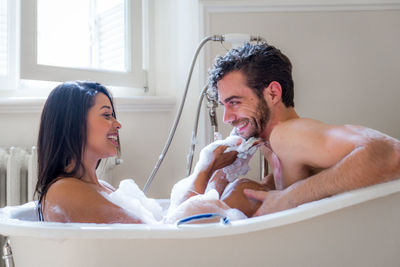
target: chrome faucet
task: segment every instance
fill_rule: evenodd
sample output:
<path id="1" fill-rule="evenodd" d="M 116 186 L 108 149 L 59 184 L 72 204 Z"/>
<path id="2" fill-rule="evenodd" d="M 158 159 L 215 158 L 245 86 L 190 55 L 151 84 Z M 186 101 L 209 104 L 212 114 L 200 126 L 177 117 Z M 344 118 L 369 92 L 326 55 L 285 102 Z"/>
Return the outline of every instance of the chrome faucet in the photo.
<path id="1" fill-rule="evenodd" d="M 4 261 L 5 265 L 5 267 L 15 267 L 10 244 L 10 241 L 7 237 L 4 245 L 3 248 L 3 257 L 2 257 Z"/>

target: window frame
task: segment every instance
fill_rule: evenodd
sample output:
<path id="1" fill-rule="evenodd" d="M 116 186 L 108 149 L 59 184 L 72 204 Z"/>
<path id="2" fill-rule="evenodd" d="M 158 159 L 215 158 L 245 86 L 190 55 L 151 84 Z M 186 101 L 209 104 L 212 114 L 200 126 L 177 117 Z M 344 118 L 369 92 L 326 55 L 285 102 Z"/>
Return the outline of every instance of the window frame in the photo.
<path id="1" fill-rule="evenodd" d="M 127 42 L 128 46 L 126 58 L 128 59 L 127 64 L 128 70 L 124 72 L 78 68 L 72 68 L 42 65 L 37 63 L 37 0 L 23 0 L 20 7 L 21 13 L 21 22 L 20 79 L 32 80 L 55 81 L 59 82 L 71 80 L 91 80 L 108 85 L 135 88 L 147 88 L 147 77 L 146 70 L 143 69 L 143 35 L 142 0 L 125 0 L 127 4 Z"/>

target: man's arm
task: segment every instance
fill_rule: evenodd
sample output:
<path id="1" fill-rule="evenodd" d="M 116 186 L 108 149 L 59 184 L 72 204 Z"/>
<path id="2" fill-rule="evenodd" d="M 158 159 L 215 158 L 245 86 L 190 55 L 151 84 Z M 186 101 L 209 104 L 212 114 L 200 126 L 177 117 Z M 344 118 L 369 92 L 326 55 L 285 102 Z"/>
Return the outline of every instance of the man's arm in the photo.
<path id="1" fill-rule="evenodd" d="M 399 141 L 373 130 L 361 127 L 349 126 L 342 126 L 334 127 L 310 120 L 299 120 L 300 124 L 282 127 L 285 132 L 278 131 L 280 142 L 287 142 L 283 145 L 275 142 L 276 150 L 280 157 L 291 157 L 290 160 L 301 162 L 306 165 L 324 170 L 305 179 L 300 180 L 280 191 L 258 192 L 250 190 L 245 190 L 246 195 L 264 202 L 255 215 L 261 215 L 295 207 L 301 204 L 337 194 L 346 191 L 400 178 L 400 145 Z M 310 131 L 301 127 L 310 127 Z M 290 134 L 295 130 L 295 134 Z"/>

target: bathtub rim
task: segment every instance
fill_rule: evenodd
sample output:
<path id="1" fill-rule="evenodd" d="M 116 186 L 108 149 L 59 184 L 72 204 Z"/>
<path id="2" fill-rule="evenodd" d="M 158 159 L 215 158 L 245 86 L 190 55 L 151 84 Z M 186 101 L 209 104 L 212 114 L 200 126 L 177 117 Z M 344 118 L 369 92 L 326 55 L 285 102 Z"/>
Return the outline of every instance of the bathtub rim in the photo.
<path id="1" fill-rule="evenodd" d="M 292 209 L 287 210 L 245 220 L 233 221 L 230 225 L 214 224 L 190 225 L 183 226 L 169 225 L 103 224 L 77 223 L 56 223 L 25 221 L 12 219 L 0 218 L 0 234 L 5 236 L 42 238 L 51 239 L 171 239 L 204 238 L 242 234 L 292 224 L 326 214 L 371 200 L 380 198 L 400 192 L 400 179 L 395 180 L 339 194 L 335 196 L 304 204 Z"/>

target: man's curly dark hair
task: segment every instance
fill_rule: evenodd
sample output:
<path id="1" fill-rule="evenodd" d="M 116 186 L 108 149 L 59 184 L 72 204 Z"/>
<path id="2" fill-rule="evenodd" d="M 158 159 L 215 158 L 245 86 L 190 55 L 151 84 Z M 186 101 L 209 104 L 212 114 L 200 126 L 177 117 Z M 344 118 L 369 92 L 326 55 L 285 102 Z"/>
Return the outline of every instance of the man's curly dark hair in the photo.
<path id="1" fill-rule="evenodd" d="M 258 97 L 262 98 L 264 89 L 273 81 L 279 82 L 282 88 L 282 101 L 286 107 L 294 107 L 294 85 L 292 77 L 292 65 L 289 59 L 278 49 L 266 43 L 259 43 L 255 44 L 247 43 L 240 47 L 229 51 L 223 56 L 218 57 L 215 61 L 214 66 L 209 72 L 209 80 L 208 78 L 209 87 L 207 91 L 209 99 L 217 100 L 218 96 L 217 84 L 224 76 L 233 71 L 240 71 L 245 75 L 247 82 L 247 86 L 251 88 Z"/>

